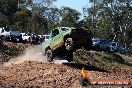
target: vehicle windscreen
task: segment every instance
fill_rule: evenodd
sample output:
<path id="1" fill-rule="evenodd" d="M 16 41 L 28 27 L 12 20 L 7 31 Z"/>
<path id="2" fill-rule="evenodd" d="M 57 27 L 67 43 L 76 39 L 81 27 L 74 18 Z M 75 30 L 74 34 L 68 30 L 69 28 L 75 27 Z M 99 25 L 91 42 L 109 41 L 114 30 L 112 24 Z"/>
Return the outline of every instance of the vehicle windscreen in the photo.
<path id="1" fill-rule="evenodd" d="M 5 31 L 9 32 L 11 30 L 9 28 L 5 28 Z"/>
<path id="2" fill-rule="evenodd" d="M 112 43 L 112 46 L 116 46 L 116 43 Z"/>
<path id="3" fill-rule="evenodd" d="M 93 40 L 93 42 L 99 42 L 99 40 Z"/>
<path id="4" fill-rule="evenodd" d="M 70 29 L 65 28 L 61 28 L 62 31 L 66 31 Z"/>
<path id="5" fill-rule="evenodd" d="M 28 33 L 24 35 L 28 36 L 31 36 L 33 34 L 30 33 Z"/>

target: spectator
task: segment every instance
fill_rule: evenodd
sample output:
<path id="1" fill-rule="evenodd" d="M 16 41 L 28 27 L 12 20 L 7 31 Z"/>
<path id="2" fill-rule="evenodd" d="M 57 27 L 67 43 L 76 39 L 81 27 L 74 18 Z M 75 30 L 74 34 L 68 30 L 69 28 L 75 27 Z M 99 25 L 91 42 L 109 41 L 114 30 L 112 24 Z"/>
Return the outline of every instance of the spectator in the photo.
<path id="1" fill-rule="evenodd" d="M 31 35 L 29 38 L 29 44 L 32 45 L 32 43 L 33 39 Z"/>
<path id="2" fill-rule="evenodd" d="M 32 37 L 32 43 L 34 46 L 35 42 L 36 39 L 34 35 Z"/>
<path id="3" fill-rule="evenodd" d="M 37 34 L 36 37 L 36 44 L 39 44 L 40 38 Z"/>

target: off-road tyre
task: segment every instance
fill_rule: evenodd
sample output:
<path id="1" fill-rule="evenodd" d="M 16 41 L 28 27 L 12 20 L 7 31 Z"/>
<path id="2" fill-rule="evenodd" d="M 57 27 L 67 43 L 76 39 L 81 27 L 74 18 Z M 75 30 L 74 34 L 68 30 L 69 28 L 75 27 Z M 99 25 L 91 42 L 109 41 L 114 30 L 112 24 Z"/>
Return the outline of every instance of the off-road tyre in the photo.
<path id="1" fill-rule="evenodd" d="M 97 51 L 101 51 L 101 49 L 98 44 L 97 46 L 96 44 L 95 49 Z"/>
<path id="2" fill-rule="evenodd" d="M 107 52 L 110 52 L 110 48 L 108 46 L 106 49 Z"/>
<path id="3" fill-rule="evenodd" d="M 91 39 L 87 39 L 85 44 L 83 45 L 85 50 L 87 50 L 88 51 L 92 49 L 92 40 Z"/>
<path id="4" fill-rule="evenodd" d="M 52 62 L 53 60 L 53 53 L 51 49 L 48 49 L 45 54 L 47 58 L 48 63 L 49 62 Z"/>
<path id="5" fill-rule="evenodd" d="M 73 39 L 71 38 L 66 38 L 65 42 L 65 46 L 66 50 L 72 50 L 73 48 Z"/>

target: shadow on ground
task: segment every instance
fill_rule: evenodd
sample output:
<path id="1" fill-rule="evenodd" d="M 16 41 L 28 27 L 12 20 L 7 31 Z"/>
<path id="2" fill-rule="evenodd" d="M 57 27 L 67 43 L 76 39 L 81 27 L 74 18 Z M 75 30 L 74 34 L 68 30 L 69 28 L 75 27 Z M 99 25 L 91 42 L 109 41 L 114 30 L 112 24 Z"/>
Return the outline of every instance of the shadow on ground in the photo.
<path id="1" fill-rule="evenodd" d="M 112 57 L 108 58 L 105 59 L 110 60 L 111 60 L 120 64 L 123 64 L 128 66 L 132 66 L 132 64 L 125 60 L 125 58 L 124 58 L 119 55 L 115 53 L 106 53 L 108 54 Z"/>
<path id="2" fill-rule="evenodd" d="M 108 71 L 103 69 L 92 66 L 90 66 L 82 64 L 72 62 L 68 63 L 70 62 L 65 62 L 61 64 L 65 65 L 79 69 L 82 69 L 84 66 L 85 70 L 95 71 L 104 72 L 108 72 Z"/>

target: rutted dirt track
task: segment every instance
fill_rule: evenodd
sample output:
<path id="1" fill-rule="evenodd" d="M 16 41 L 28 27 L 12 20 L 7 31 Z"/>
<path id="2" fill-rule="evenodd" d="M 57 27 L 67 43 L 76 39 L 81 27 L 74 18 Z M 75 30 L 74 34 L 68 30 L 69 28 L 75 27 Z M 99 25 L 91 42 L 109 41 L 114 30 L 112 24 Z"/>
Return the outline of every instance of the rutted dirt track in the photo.
<path id="1" fill-rule="evenodd" d="M 84 88 L 80 85 L 80 81 L 82 78 L 81 71 L 81 67 L 82 69 L 83 65 L 75 64 L 76 63 L 71 63 L 59 64 L 62 63 L 64 61 L 65 63 L 65 60 L 61 61 L 62 60 L 55 60 L 55 63 L 57 64 L 51 64 L 47 63 L 45 56 L 42 55 L 41 50 L 41 46 L 31 46 L 27 48 L 23 55 L 20 56 L 15 58 L 10 59 L 8 62 L 1 66 L 0 67 L 0 88 Z M 98 71 L 91 69 L 93 67 L 88 67 L 87 71 L 88 70 L 90 74 L 90 79 L 128 79 L 132 84 L 132 68 L 118 68 L 113 69 L 113 72 L 111 73 L 106 72 Z M 109 88 L 122 88 L 122 86 L 114 86 L 116 87 L 111 86 L 111 87 L 107 87 Z M 128 85 L 130 86 L 126 86 L 123 88 L 131 88 L 132 86 L 132 85 Z M 95 88 L 95 86 L 91 86 L 87 88 Z M 108 86 L 101 86 L 101 88 L 108 88 L 106 87 Z M 100 88 L 100 86 L 96 86 L 96 88 Z M 69 66 L 66 65 L 71 65 Z"/>
<path id="2" fill-rule="evenodd" d="M 80 86 L 80 81 L 82 78 L 81 73 L 81 69 L 75 68 L 76 67 L 71 68 L 71 67 L 65 65 L 55 64 L 45 64 L 38 62 L 30 61 L 19 64 L 13 65 L 9 67 L 1 67 L 0 70 L 0 87 L 5 88 L 82 88 L 81 84 Z M 131 70 L 129 70 L 129 72 L 123 72 L 119 71 L 123 74 L 118 74 L 118 71 L 116 74 L 112 73 L 103 72 L 95 71 L 89 71 L 90 73 L 90 78 L 93 79 L 128 79 L 132 81 Z M 118 86 L 113 87 L 114 86 L 110 87 L 107 88 L 122 88 L 121 86 L 117 87 Z M 132 85 L 128 85 L 130 86 L 126 86 L 123 88 L 131 88 Z M 101 86 L 101 87 L 102 88 L 106 88 L 106 86 Z M 100 87 L 96 87 L 96 88 L 100 88 Z M 94 87 L 89 87 L 92 88 Z"/>

